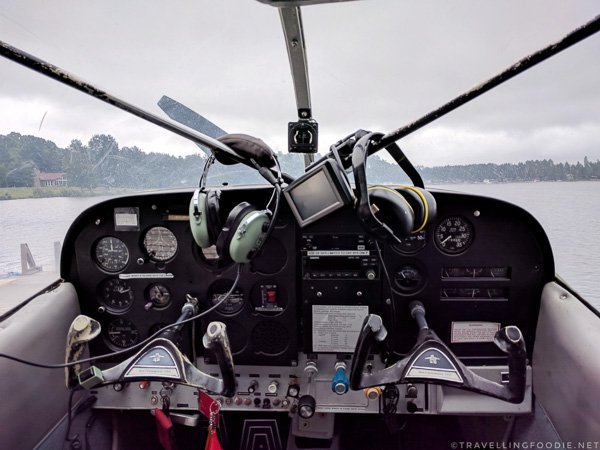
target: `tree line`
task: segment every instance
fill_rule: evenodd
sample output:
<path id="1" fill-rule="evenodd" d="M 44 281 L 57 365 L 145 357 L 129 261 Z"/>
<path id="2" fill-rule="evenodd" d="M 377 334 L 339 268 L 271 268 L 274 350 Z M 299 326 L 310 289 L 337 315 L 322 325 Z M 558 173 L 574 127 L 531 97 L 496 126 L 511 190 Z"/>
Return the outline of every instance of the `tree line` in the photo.
<path id="1" fill-rule="evenodd" d="M 160 153 L 147 153 L 136 147 L 120 147 L 114 137 L 103 134 L 95 135 L 85 144 L 75 139 L 65 148 L 58 147 L 54 142 L 37 137 L 12 133 L 0 136 L 0 187 L 24 187 L 33 186 L 36 171 L 65 173 L 70 186 L 92 189 L 96 187 L 146 189 L 185 187 L 197 185 L 206 158 L 200 153 L 183 157 Z M 515 163 L 454 165 L 435 167 L 417 167 L 427 184 L 490 182 L 552 181 L 600 180 L 600 161 L 591 162 L 585 157 L 583 163 L 554 163 L 551 159 Z M 216 184 L 231 182 L 238 184 L 261 182 L 262 178 L 254 171 L 241 165 L 227 166 L 216 164 L 211 170 L 211 183 Z M 403 175 L 397 166 L 376 157 L 368 160 L 369 181 L 376 183 L 397 183 L 403 181 Z M 285 172 L 297 176 L 303 172 L 303 158 L 299 155 L 279 153 L 278 157 Z"/>

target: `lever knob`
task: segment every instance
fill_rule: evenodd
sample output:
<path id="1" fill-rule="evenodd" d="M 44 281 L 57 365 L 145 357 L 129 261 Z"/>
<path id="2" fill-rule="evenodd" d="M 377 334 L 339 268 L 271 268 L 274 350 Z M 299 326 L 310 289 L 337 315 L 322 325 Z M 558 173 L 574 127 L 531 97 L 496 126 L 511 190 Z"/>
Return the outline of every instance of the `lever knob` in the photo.
<path id="1" fill-rule="evenodd" d="M 298 414 L 304 419 L 310 419 L 314 415 L 316 407 L 316 402 L 314 397 L 310 395 L 303 395 L 298 402 Z"/>
<path id="2" fill-rule="evenodd" d="M 508 354 L 509 378 L 509 383 L 505 387 L 508 394 L 506 399 L 510 402 L 517 403 L 523 401 L 526 384 L 526 366 L 527 360 L 525 342 L 522 334 L 519 328 L 511 325 L 503 328 L 497 332 L 494 337 L 494 343 L 504 352 Z"/>
<path id="3" fill-rule="evenodd" d="M 346 373 L 346 364 L 342 362 L 338 362 L 335 367 L 336 371 L 332 381 L 331 387 L 333 392 L 339 395 L 343 395 L 348 391 L 349 387 L 349 379 Z"/>
<path id="4" fill-rule="evenodd" d="M 425 309 L 423 304 L 419 301 L 414 301 L 409 304 L 409 308 L 411 316 L 415 319 L 420 330 L 425 330 L 429 328 L 425 318 Z"/>

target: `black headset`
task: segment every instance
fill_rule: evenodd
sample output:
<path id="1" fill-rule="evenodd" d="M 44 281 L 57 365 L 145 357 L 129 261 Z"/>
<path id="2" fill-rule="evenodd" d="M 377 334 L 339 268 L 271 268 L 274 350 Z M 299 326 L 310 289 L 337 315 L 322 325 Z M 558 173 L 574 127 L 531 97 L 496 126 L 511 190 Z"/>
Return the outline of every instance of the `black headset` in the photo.
<path id="1" fill-rule="evenodd" d="M 353 147 L 352 156 L 352 164 L 356 190 L 356 213 L 364 228 L 372 235 L 379 240 L 395 243 L 400 243 L 398 238 L 407 236 L 413 233 L 417 233 L 424 229 L 427 224 L 434 220 L 437 210 L 434 196 L 422 187 L 412 186 L 400 186 L 393 188 L 385 186 L 368 186 L 366 174 L 366 162 L 370 147 L 384 134 L 380 133 L 368 133 L 359 139 Z M 404 155 L 396 144 L 392 143 L 385 148 L 399 164 Z"/>
<path id="2" fill-rule="evenodd" d="M 261 140 L 244 134 L 228 134 L 218 139 L 228 145 L 251 166 L 255 168 L 270 182 L 274 185 L 274 192 L 264 210 L 244 201 L 232 208 L 223 223 L 220 208 L 221 191 L 206 188 L 206 182 L 209 170 L 215 160 L 227 165 L 238 163 L 222 153 L 215 152 L 207 158 L 199 184 L 199 189 L 195 190 L 189 206 L 189 218 L 191 231 L 195 242 L 204 250 L 214 245 L 220 260 L 242 263 L 248 262 L 261 248 L 271 231 L 279 209 L 281 190 L 281 172 L 275 153 Z M 277 179 L 271 171 L 271 167 L 277 167 Z M 275 206 L 269 208 L 273 201 Z"/>

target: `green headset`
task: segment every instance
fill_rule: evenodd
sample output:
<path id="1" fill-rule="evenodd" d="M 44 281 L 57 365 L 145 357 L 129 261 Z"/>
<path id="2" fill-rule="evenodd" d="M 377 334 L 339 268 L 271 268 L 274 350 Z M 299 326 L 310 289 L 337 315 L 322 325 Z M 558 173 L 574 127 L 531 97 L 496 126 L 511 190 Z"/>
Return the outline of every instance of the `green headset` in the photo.
<path id="1" fill-rule="evenodd" d="M 189 207 L 189 222 L 194 241 L 203 249 L 215 246 L 220 260 L 241 263 L 249 262 L 253 256 L 257 254 L 271 232 L 279 207 L 281 191 L 280 185 L 281 173 L 275 154 L 262 140 L 242 134 L 229 134 L 218 139 L 227 144 L 254 167 L 269 181 L 274 182 L 274 193 L 264 210 L 244 201 L 231 208 L 224 223 L 222 219 L 223 215 L 220 209 L 220 201 L 221 191 L 217 189 L 207 189 L 206 182 L 209 170 L 216 159 L 225 164 L 232 164 L 236 162 L 222 155 L 212 153 L 207 159 L 199 183 L 199 187 L 193 194 Z M 278 169 L 278 180 L 273 176 L 266 176 L 266 170 L 274 166 Z M 275 205 L 272 211 L 269 207 L 274 199 Z"/>
<path id="2" fill-rule="evenodd" d="M 356 189 L 356 213 L 364 228 L 377 239 L 394 243 L 400 243 L 398 237 L 402 237 L 419 232 L 429 223 L 435 219 L 436 211 L 436 201 L 432 194 L 423 188 L 415 186 L 397 186 L 393 188 L 385 186 L 368 186 L 366 176 L 366 160 L 369 153 L 369 148 L 373 141 L 384 135 L 380 133 L 369 133 L 359 139 L 353 148 L 352 157 L 352 163 Z M 399 148 L 396 144 L 392 144 L 385 149 L 398 161 L 401 153 Z"/>

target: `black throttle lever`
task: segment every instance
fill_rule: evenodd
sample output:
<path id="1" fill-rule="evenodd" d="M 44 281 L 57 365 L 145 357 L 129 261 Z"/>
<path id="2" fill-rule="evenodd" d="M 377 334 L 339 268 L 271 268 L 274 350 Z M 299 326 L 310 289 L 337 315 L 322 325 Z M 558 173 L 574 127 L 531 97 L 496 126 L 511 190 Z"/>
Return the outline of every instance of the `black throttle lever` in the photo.
<path id="1" fill-rule="evenodd" d="M 412 383 L 417 382 L 442 384 L 487 395 L 513 403 L 521 403 L 524 399 L 526 383 L 526 355 L 525 344 L 521 331 L 515 326 L 508 326 L 495 333 L 494 342 L 502 351 L 508 354 L 509 380 L 505 385 L 491 381 L 476 374 L 459 360 L 434 332 L 430 330 L 425 319 L 425 309 L 421 302 L 411 302 L 410 307 L 411 316 L 418 322 L 419 330 L 417 341 L 407 357 L 378 372 L 365 372 L 366 359 L 375 342 L 379 324 L 383 327 L 381 317 L 371 314 L 365 320 L 357 342 L 351 368 L 350 379 L 350 387 L 355 390 L 387 384 Z"/>
<path id="2" fill-rule="evenodd" d="M 370 314 L 364 320 L 355 349 L 354 355 L 352 360 L 349 380 L 351 389 L 356 390 L 360 389 L 361 379 L 361 375 L 364 371 L 367 359 L 370 352 L 376 342 L 383 342 L 387 336 L 387 331 L 384 326 L 381 317 L 374 314 Z"/>

